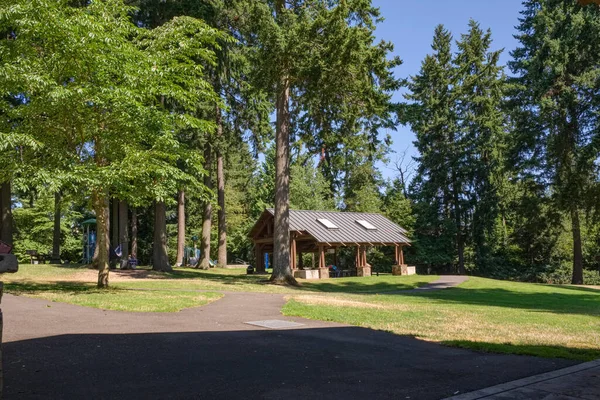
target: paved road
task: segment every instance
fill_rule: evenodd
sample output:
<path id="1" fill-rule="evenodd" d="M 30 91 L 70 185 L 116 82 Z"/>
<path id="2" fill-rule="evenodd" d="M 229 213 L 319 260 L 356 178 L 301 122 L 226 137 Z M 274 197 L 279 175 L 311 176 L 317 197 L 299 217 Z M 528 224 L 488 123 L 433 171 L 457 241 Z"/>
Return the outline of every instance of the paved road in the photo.
<path id="1" fill-rule="evenodd" d="M 571 365 L 570 361 L 510 355 L 493 355 L 446 347 L 404 336 L 344 325 L 284 317 L 279 313 L 285 298 L 278 294 L 229 293 L 222 299 L 203 307 L 170 314 L 113 312 L 6 295 L 2 304 L 5 321 L 4 347 L 5 377 L 5 399 L 255 399 L 439 399 Z M 295 329 L 271 330 L 243 323 L 267 319 L 295 321 L 305 325 Z"/>
<path id="2" fill-rule="evenodd" d="M 567 400 L 600 400 L 600 360 L 596 360 L 553 371 L 529 377 L 460 395 L 454 396 L 447 400 Z"/>

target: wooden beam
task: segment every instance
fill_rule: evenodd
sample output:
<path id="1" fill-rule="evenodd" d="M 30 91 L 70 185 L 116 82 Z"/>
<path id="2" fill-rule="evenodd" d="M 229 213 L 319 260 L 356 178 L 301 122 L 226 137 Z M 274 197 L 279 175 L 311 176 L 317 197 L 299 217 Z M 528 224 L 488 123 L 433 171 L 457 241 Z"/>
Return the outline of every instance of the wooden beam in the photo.
<path id="1" fill-rule="evenodd" d="M 333 263 L 336 267 L 338 263 L 337 256 L 337 247 L 335 247 L 334 250 L 334 258 Z"/>
<path id="2" fill-rule="evenodd" d="M 404 259 L 403 246 L 400 246 L 400 262 L 402 266 L 404 263 Z"/>
<path id="3" fill-rule="evenodd" d="M 362 266 L 365 267 L 366 267 L 367 263 L 367 250 L 366 246 L 364 246 L 363 251 L 363 261 Z"/>
<path id="4" fill-rule="evenodd" d="M 326 267 L 325 258 L 325 253 L 323 245 L 319 246 L 319 268 L 324 268 Z"/>
<path id="5" fill-rule="evenodd" d="M 273 243 L 273 238 L 271 237 L 267 238 L 255 239 L 254 242 L 256 244 L 258 244 Z"/>
<path id="6" fill-rule="evenodd" d="M 296 242 L 295 235 L 292 235 L 290 247 L 290 255 L 291 269 L 294 270 L 296 269 L 296 264 L 297 260 L 296 255 Z"/>
<path id="7" fill-rule="evenodd" d="M 262 246 L 259 244 L 255 244 L 255 265 L 256 271 L 257 271 L 261 272 L 265 270 L 264 265 Z"/>
<path id="8" fill-rule="evenodd" d="M 275 218 L 268 218 L 266 222 L 267 232 L 267 233 L 269 236 L 273 234 L 271 225 L 270 223 L 271 219 L 275 220 L 273 219 Z"/>

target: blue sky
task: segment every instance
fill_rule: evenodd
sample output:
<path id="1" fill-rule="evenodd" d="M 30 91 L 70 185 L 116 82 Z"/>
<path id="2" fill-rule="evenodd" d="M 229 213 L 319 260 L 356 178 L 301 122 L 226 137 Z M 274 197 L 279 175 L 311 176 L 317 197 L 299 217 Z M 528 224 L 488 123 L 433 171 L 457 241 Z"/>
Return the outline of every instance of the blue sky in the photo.
<path id="1" fill-rule="evenodd" d="M 462 33 L 466 32 L 470 18 L 478 21 L 483 29 L 491 28 L 493 41 L 492 50 L 505 49 L 501 59 L 503 65 L 510 59 L 509 52 L 518 45 L 513 36 L 522 6 L 520 0 L 373 0 L 374 6 L 379 7 L 385 21 L 378 25 L 376 32 L 378 38 L 394 43 L 394 55 L 400 56 L 404 63 L 394 71 L 397 77 L 405 77 L 419 73 L 421 61 L 431 51 L 430 47 L 435 26 L 441 23 L 458 39 Z M 391 149 L 399 154 L 408 148 L 408 153 L 412 156 L 417 154 L 412 144 L 415 138 L 409 127 L 398 126 L 397 131 L 390 131 L 394 142 Z M 398 154 L 391 154 L 389 158 L 392 162 L 390 166 L 379 165 L 380 170 L 386 178 L 393 178 L 396 174 L 392 168 L 393 162 L 398 158 Z M 402 100 L 402 92 L 394 95 L 396 101 Z"/>

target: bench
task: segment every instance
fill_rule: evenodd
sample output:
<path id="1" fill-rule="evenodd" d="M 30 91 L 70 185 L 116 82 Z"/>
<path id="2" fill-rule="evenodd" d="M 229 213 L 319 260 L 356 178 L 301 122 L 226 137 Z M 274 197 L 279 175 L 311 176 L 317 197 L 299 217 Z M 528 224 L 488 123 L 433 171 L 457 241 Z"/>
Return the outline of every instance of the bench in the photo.
<path id="1" fill-rule="evenodd" d="M 26 254 L 30 256 L 30 263 L 33 264 L 44 264 L 46 260 L 49 256 L 42 254 L 38 253 L 37 250 L 26 250 Z"/>

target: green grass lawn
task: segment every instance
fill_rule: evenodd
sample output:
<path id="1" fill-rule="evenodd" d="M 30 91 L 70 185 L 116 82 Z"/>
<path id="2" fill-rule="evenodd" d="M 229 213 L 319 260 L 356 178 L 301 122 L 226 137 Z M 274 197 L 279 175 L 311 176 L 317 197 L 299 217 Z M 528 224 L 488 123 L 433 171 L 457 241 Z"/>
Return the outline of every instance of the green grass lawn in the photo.
<path id="1" fill-rule="evenodd" d="M 36 283 L 31 281 L 23 282 L 14 281 L 5 284 L 5 290 L 11 294 L 43 299 L 49 301 L 66 303 L 108 310 L 136 312 L 176 312 L 186 308 L 201 306 L 223 297 L 220 293 L 207 292 L 161 291 L 152 291 L 117 289 L 113 288 L 106 290 L 97 289 L 94 284 L 74 282 L 60 282 Z"/>
<path id="2" fill-rule="evenodd" d="M 389 275 L 366 278 L 348 278 L 317 281 L 304 281 L 301 287 L 293 288 L 267 284 L 268 275 L 246 275 L 246 268 L 200 270 L 196 269 L 178 268 L 169 273 L 157 272 L 142 267 L 136 271 L 111 271 L 109 280 L 111 289 L 107 291 L 94 288 L 97 272 L 81 266 L 53 265 L 25 265 L 20 265 L 18 273 L 5 275 L 1 278 L 5 283 L 5 291 L 8 293 L 104 309 L 143 312 L 157 312 L 178 311 L 184 308 L 203 305 L 222 296 L 212 291 L 241 291 L 291 294 L 301 292 L 387 292 L 395 290 L 411 289 L 437 279 L 435 276 L 419 277 L 396 277 Z"/>
<path id="3" fill-rule="evenodd" d="M 154 272 L 143 268 L 137 272 L 111 271 L 110 290 L 95 289 L 96 272 L 82 267 L 39 265 L 21 265 L 18 273 L 4 275 L 5 291 L 9 293 L 111 310 L 150 312 L 172 312 L 205 304 L 222 296 L 216 291 L 236 291 L 282 293 L 290 299 L 283 310 L 285 315 L 345 323 L 393 332 L 447 345 L 485 351 L 587 360 L 600 358 L 600 290 L 571 286 L 556 286 L 499 281 L 473 277 L 456 288 L 432 292 L 400 292 L 436 280 L 438 276 L 417 276 L 403 277 L 384 275 L 365 278 L 357 277 L 302 282 L 298 289 L 267 284 L 268 275 L 245 275 L 245 269 L 214 269 L 206 271 L 193 269 L 177 269 L 170 273 Z"/>
<path id="4" fill-rule="evenodd" d="M 115 282 L 114 287 L 154 289 L 158 288 L 236 291 L 277 293 L 320 292 L 369 293 L 383 293 L 392 291 L 413 289 L 438 279 L 438 276 L 409 276 L 401 277 L 389 275 L 366 277 L 360 277 L 340 278 L 324 280 L 300 280 L 301 286 L 297 287 L 287 287 L 268 284 L 268 275 L 245 275 L 245 269 L 219 269 L 205 270 L 186 269 L 164 274 L 162 280 L 135 280 Z"/>
<path id="5" fill-rule="evenodd" d="M 283 310 L 285 315 L 345 323 L 382 330 L 448 345 L 485 351 L 587 360 L 600 358 L 600 290 L 568 286 L 555 286 L 509 282 L 472 277 L 459 287 L 435 292 L 403 293 L 383 295 L 311 294 L 293 295 Z"/>

